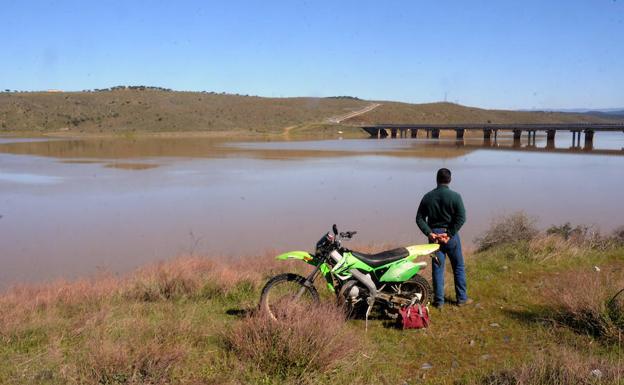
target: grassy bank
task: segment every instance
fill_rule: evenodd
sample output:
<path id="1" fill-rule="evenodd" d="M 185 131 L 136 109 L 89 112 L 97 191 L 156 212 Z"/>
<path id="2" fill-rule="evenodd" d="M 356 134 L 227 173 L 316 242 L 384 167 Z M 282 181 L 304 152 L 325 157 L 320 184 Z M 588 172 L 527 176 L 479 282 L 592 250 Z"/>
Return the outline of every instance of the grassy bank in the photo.
<path id="1" fill-rule="evenodd" d="M 276 261 L 270 255 L 225 262 L 207 258 L 188 257 L 150 266 L 123 277 L 101 276 L 85 280 L 15 288 L 0 296 L 0 384 L 226 384 L 337 383 L 392 384 L 436 383 L 445 384 L 616 384 L 624 381 L 624 363 L 621 348 L 624 303 L 610 300 L 624 285 L 624 235 L 602 236 L 586 228 L 562 225 L 539 233 L 524 216 L 502 218 L 479 240 L 480 250 L 467 257 L 469 290 L 476 303 L 463 309 L 448 305 L 442 312 L 432 311 L 432 326 L 424 331 L 404 331 L 388 328 L 384 319 L 373 320 L 365 332 L 363 320 L 345 321 L 332 305 L 294 316 L 288 325 L 272 323 L 252 313 L 266 278 L 283 271 L 306 272 L 306 266 Z M 331 303 L 331 297 L 325 293 L 325 303 Z"/>

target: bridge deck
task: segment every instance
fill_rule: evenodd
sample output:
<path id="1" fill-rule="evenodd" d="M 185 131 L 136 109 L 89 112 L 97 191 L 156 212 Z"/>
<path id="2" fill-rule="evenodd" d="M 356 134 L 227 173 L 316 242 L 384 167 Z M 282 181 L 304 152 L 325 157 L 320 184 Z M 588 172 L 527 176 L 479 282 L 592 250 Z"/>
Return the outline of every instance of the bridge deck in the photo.
<path id="1" fill-rule="evenodd" d="M 425 129 L 474 130 L 482 130 L 486 129 L 497 130 L 512 130 L 535 131 L 544 131 L 553 130 L 558 131 L 563 130 L 567 131 L 582 130 L 607 131 L 624 131 L 624 123 L 540 123 L 518 124 L 493 124 L 489 123 L 483 124 L 473 124 L 475 123 L 459 124 L 454 123 L 452 124 L 380 124 L 361 126 L 364 129 Z"/>

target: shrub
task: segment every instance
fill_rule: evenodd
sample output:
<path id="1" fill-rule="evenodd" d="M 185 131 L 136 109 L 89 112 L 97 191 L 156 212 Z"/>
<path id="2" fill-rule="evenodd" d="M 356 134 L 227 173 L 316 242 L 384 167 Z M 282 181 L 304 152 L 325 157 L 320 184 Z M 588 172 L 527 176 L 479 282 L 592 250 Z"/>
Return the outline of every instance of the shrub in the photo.
<path id="1" fill-rule="evenodd" d="M 562 385 L 591 384 L 612 385 L 621 384 L 623 372 L 617 363 L 594 357 L 585 357 L 577 352 L 567 349 L 547 352 L 540 354 L 532 361 L 516 368 L 502 370 L 481 378 L 470 383 L 485 385 Z"/>
<path id="2" fill-rule="evenodd" d="M 571 272 L 559 275 L 557 282 L 545 291 L 546 298 L 555 307 L 552 316 L 553 321 L 572 328 L 578 332 L 595 336 L 607 342 L 618 343 L 624 332 L 624 299 L 616 295 L 624 286 L 624 275 L 616 269 L 612 272 L 603 271 Z"/>
<path id="3" fill-rule="evenodd" d="M 226 348 L 234 352 L 241 362 L 247 363 L 264 373 L 282 379 L 300 379 L 304 376 L 323 373 L 344 363 L 348 357 L 352 362 L 354 354 L 360 346 L 359 339 L 355 333 L 346 326 L 344 313 L 341 309 L 329 304 L 322 304 L 311 309 L 291 304 L 277 322 L 262 313 L 252 315 L 239 322 L 222 336 Z"/>
<path id="4" fill-rule="evenodd" d="M 535 219 L 528 216 L 523 212 L 517 212 L 506 216 L 500 217 L 492 222 L 489 228 L 480 236 L 474 239 L 479 251 L 483 251 L 499 245 L 512 243 L 522 241 L 529 241 L 535 237 L 538 233 L 535 223 Z"/>

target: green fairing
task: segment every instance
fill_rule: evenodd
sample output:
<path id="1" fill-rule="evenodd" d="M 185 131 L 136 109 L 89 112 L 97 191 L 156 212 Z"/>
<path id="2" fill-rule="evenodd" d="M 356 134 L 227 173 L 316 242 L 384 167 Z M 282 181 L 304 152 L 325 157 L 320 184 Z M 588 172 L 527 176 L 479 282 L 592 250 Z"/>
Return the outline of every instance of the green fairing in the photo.
<path id="1" fill-rule="evenodd" d="M 410 260 L 404 259 L 384 266 L 390 266 L 386 272 L 380 277 L 380 282 L 402 282 L 410 279 L 419 272 L 420 268 L 427 265 L 423 262 L 418 263 Z"/>
<path id="2" fill-rule="evenodd" d="M 292 259 L 296 259 L 305 261 L 305 262 L 314 266 L 318 266 L 318 260 L 314 256 L 307 252 L 303 251 L 291 251 L 277 256 L 276 259 L 281 260 Z M 335 292 L 334 283 L 331 270 L 329 266 L 325 263 L 322 263 L 319 269 L 326 279 L 328 288 L 331 292 Z"/>
<path id="3" fill-rule="evenodd" d="M 402 282 L 408 280 L 418 273 L 421 268 L 427 265 L 425 262 L 413 262 L 419 255 L 426 255 L 438 249 L 439 245 L 423 245 L 417 248 L 413 247 L 408 248 L 410 255 L 403 259 L 375 268 L 373 268 L 352 255 L 349 251 L 345 253 L 342 260 L 334 267 L 334 273 L 343 277 L 351 275 L 350 270 L 355 269 L 364 272 L 374 272 L 387 270 L 380 278 L 380 282 Z"/>
<path id="4" fill-rule="evenodd" d="M 351 252 L 346 252 L 343 254 L 343 258 L 333 269 L 334 273 L 340 276 L 350 276 L 351 274 L 348 270 L 355 269 L 365 272 L 373 271 L 373 268 L 368 265 L 360 260 L 353 256 Z"/>

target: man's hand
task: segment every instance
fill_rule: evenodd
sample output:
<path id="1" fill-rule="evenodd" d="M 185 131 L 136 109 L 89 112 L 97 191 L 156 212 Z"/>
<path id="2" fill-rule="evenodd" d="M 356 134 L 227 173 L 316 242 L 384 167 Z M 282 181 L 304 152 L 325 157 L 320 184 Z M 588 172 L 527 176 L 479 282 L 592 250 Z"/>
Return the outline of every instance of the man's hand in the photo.
<path id="1" fill-rule="evenodd" d="M 431 232 L 428 236 L 430 243 L 436 243 L 438 238 L 438 234 L 432 233 Z"/>
<path id="2" fill-rule="evenodd" d="M 449 235 L 446 233 L 442 233 L 444 234 L 438 234 L 436 238 L 437 238 L 438 242 L 442 244 L 447 244 L 450 239 Z"/>

